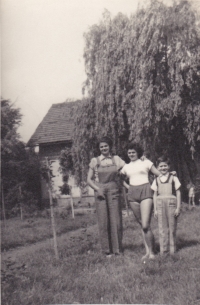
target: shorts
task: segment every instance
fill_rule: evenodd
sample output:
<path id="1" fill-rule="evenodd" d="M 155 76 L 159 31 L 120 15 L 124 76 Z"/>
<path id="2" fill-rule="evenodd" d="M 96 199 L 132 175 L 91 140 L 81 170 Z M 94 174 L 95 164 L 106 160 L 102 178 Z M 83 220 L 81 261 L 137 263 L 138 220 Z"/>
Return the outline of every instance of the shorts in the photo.
<path id="1" fill-rule="evenodd" d="M 153 198 L 153 191 L 152 191 L 149 183 L 146 184 L 134 186 L 132 185 L 131 184 L 128 190 L 128 200 L 132 202 L 136 202 L 140 203 L 141 201 L 149 198 Z"/>

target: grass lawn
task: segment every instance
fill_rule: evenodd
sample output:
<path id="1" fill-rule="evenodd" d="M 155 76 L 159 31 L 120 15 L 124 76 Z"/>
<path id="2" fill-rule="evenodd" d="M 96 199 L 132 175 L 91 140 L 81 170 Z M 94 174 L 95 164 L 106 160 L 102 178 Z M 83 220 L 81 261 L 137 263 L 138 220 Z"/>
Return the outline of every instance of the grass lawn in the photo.
<path id="1" fill-rule="evenodd" d="M 98 230 L 96 225 L 58 236 L 58 244 L 60 260 L 55 262 L 52 246 L 48 243 L 43 243 L 37 248 L 26 251 L 15 250 L 15 262 L 10 258 L 2 256 L 2 261 L 5 267 L 2 285 L 2 304 L 6 305 L 65 304 L 75 303 L 90 304 L 162 304 L 185 305 L 200 305 L 200 206 L 192 210 L 184 209 L 179 219 L 177 235 L 178 252 L 172 257 L 161 257 L 157 254 L 155 261 L 149 261 L 145 265 L 141 263 L 141 258 L 144 253 L 140 230 L 132 215 L 124 219 L 124 255 L 117 257 L 106 258 L 100 252 L 100 247 L 98 241 Z M 152 229 L 155 234 L 156 246 L 158 251 L 158 242 L 157 223 L 153 218 Z"/>
<path id="2" fill-rule="evenodd" d="M 6 228 L 1 222 L 1 231 L 2 235 L 1 242 L 1 249 L 2 251 L 28 244 L 30 244 L 47 239 L 48 238 L 52 237 L 52 232 L 50 216 L 47 218 L 38 217 L 26 219 L 22 221 L 18 218 L 8 219 L 6 222 Z M 55 218 L 57 234 L 58 236 L 64 233 L 91 225 L 96 224 L 96 215 L 90 214 L 84 215 L 75 215 L 75 219 L 72 219 L 71 215 L 66 216 L 63 218 L 57 215 Z"/>

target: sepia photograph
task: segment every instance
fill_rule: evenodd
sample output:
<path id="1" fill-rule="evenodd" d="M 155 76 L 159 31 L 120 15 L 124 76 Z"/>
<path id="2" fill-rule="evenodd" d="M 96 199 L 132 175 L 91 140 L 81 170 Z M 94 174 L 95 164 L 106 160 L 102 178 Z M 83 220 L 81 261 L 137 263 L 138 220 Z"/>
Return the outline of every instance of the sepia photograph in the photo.
<path id="1" fill-rule="evenodd" d="M 1 206 L 1 305 L 121 304 L 182 305 L 200 305 L 200 0 L 1 0 Z"/>

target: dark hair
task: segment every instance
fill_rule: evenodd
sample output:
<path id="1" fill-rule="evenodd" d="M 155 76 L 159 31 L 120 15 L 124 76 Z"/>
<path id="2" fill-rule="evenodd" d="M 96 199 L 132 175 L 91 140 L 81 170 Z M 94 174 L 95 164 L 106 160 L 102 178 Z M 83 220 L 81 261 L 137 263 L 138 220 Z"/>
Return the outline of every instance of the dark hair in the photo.
<path id="1" fill-rule="evenodd" d="M 98 141 L 98 145 L 99 147 L 100 143 L 104 142 L 108 144 L 111 149 L 113 144 L 112 141 L 109 137 L 105 136 L 103 137 Z"/>
<path id="2" fill-rule="evenodd" d="M 136 151 L 139 159 L 141 158 L 144 152 L 144 151 L 140 145 L 136 143 L 129 143 L 127 146 L 127 151 L 133 149 Z"/>
<path id="3" fill-rule="evenodd" d="M 167 163 L 170 167 L 170 163 L 171 163 L 169 158 L 167 157 L 169 156 L 162 156 L 158 158 L 156 162 L 156 166 L 157 166 L 162 162 Z"/>

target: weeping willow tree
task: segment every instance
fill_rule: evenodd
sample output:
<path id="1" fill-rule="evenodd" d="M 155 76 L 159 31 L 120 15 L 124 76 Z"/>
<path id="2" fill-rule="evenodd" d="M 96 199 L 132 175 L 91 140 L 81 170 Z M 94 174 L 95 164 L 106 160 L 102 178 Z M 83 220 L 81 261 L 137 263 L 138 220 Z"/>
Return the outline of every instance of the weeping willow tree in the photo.
<path id="1" fill-rule="evenodd" d="M 83 89 L 88 96 L 77 110 L 75 117 L 74 142 L 72 150 L 76 176 L 79 182 L 85 179 L 89 161 L 97 152 L 96 142 L 103 135 L 108 135 L 113 139 L 115 152 L 125 158 L 125 147 L 128 141 L 135 141 L 140 143 L 149 154 L 150 158 L 154 161 L 157 156 L 163 153 L 168 153 L 171 157 L 173 169 L 177 170 L 182 183 L 186 186 L 189 181 L 195 181 L 197 174 L 197 164 L 200 160 L 198 152 L 200 139 L 200 44 L 199 17 L 188 1 L 182 1 L 169 7 L 158 1 L 152 1 L 148 7 L 139 10 L 129 18 L 121 13 L 112 19 L 108 11 L 104 12 L 102 20 L 99 24 L 93 25 L 85 36 L 85 46 L 84 55 L 87 78 Z"/>

